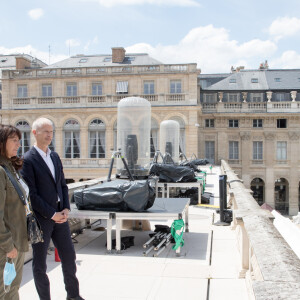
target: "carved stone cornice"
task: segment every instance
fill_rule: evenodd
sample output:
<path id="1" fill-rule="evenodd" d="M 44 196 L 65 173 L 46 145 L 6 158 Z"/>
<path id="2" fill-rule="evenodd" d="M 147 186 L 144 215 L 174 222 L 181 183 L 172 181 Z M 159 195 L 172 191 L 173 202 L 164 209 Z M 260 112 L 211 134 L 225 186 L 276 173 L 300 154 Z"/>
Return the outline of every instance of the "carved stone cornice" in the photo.
<path id="1" fill-rule="evenodd" d="M 270 140 L 271 141 L 275 139 L 276 134 L 273 132 L 264 132 L 264 135 L 266 140 Z"/>
<path id="2" fill-rule="evenodd" d="M 291 140 L 295 140 L 293 141 L 299 140 L 300 134 L 298 132 L 294 131 L 290 131 L 289 133 L 288 131 L 288 135 L 290 139 Z"/>
<path id="3" fill-rule="evenodd" d="M 240 136 L 242 140 L 247 140 L 247 141 L 251 139 L 251 135 L 250 132 L 246 131 L 248 132 L 240 132 Z"/>

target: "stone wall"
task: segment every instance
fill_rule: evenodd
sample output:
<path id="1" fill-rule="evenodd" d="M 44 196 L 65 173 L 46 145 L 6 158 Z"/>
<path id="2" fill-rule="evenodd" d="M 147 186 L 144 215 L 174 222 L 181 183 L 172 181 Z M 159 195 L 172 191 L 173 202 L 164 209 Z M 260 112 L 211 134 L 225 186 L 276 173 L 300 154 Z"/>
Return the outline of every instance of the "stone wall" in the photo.
<path id="1" fill-rule="evenodd" d="M 223 173 L 227 175 L 230 197 L 233 208 L 233 228 L 236 232 L 239 249 L 241 256 L 241 268 L 240 277 L 246 277 L 249 286 L 253 292 L 253 298 L 262 300 L 269 299 L 300 299 L 300 260 L 277 230 L 273 224 L 274 217 L 269 211 L 261 209 L 251 195 L 250 191 L 246 189 L 243 183 L 230 167 L 225 160 L 221 160 Z"/>

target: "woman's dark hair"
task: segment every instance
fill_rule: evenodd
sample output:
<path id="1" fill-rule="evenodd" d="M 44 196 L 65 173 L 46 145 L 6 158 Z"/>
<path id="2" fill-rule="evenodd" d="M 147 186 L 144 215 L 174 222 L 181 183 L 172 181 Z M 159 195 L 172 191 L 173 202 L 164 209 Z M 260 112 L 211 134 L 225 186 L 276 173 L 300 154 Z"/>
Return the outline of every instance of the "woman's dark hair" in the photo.
<path id="1" fill-rule="evenodd" d="M 6 125 L 0 124 L 0 154 L 5 157 L 11 160 L 12 163 L 15 169 L 18 170 L 22 168 L 23 163 L 23 159 L 17 156 L 16 156 L 9 158 L 7 156 L 6 149 L 6 145 L 8 138 L 17 136 L 20 140 L 21 138 L 21 133 L 19 129 L 11 125 Z"/>

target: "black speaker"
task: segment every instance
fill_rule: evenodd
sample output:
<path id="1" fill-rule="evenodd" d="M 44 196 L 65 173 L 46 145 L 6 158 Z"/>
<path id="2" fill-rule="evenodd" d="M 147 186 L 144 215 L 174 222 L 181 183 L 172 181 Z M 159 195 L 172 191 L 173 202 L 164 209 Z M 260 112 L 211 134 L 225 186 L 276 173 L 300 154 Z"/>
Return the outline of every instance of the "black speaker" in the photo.
<path id="1" fill-rule="evenodd" d="M 170 142 L 166 142 L 165 153 L 169 153 L 172 158 L 172 143 Z"/>
<path id="2" fill-rule="evenodd" d="M 135 135 L 129 135 L 127 136 L 126 145 L 126 156 L 128 163 L 129 168 L 132 169 L 137 162 L 138 158 L 138 147 L 137 136 Z"/>

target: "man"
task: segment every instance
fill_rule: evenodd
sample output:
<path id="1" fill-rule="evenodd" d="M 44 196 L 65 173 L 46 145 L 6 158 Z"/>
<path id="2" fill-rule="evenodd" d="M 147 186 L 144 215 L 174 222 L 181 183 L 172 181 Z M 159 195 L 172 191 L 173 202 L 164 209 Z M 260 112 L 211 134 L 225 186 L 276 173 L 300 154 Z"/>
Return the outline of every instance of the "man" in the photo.
<path id="1" fill-rule="evenodd" d="M 70 207 L 68 196 L 68 188 L 65 181 L 62 164 L 60 159 L 57 153 L 50 150 L 49 147 L 53 137 L 53 124 L 49 119 L 43 118 L 36 119 L 32 126 L 32 132 L 36 141 L 35 145 L 25 154 L 22 174 L 29 187 L 32 207 L 40 223 L 43 232 L 44 242 L 33 244 L 33 264 L 32 262 L 34 280 L 40 299 L 45 300 L 50 300 L 50 285 L 48 277 L 46 273 L 47 267 L 46 261 L 49 244 L 51 238 L 57 250 L 61 260 L 65 286 L 67 293 L 67 299 L 84 300 L 79 295 L 79 284 L 76 275 L 76 257 L 69 227 L 67 220 Z"/>

